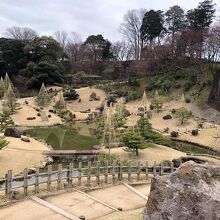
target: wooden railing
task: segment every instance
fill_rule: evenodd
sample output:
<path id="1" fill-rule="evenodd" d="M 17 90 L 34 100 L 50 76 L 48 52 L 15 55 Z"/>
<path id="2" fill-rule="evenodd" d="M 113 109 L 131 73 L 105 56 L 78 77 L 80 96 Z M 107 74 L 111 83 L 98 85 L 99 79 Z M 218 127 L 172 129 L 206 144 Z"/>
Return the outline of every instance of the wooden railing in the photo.
<path id="1" fill-rule="evenodd" d="M 174 172 L 174 166 L 172 162 L 169 166 L 167 165 L 159 164 L 158 166 L 155 161 L 153 166 L 148 166 L 148 162 L 144 163 L 136 162 L 106 161 L 100 165 L 100 161 L 93 162 L 88 162 L 84 167 L 82 162 L 79 162 L 76 167 L 71 162 L 66 169 L 62 169 L 62 164 L 58 164 L 58 168 L 56 170 L 52 170 L 52 165 L 48 165 L 47 171 L 39 172 L 40 169 L 37 167 L 34 174 L 28 174 L 28 168 L 24 169 L 23 173 L 17 176 L 13 176 L 13 171 L 9 169 L 4 179 L 0 180 L 0 191 L 5 191 L 5 196 L 9 199 L 14 198 L 14 194 L 19 194 L 18 190 L 23 191 L 24 197 L 28 196 L 30 192 L 34 194 L 38 194 L 42 188 L 40 186 L 44 184 L 44 186 L 48 192 L 52 191 L 54 189 L 59 190 L 63 188 L 69 188 L 85 186 L 90 187 L 91 184 L 100 185 L 101 183 L 108 184 L 114 184 L 120 181 L 126 180 L 130 182 L 133 180 L 139 181 L 145 179 L 143 180 L 147 180 L 149 176 L 164 175 Z"/>

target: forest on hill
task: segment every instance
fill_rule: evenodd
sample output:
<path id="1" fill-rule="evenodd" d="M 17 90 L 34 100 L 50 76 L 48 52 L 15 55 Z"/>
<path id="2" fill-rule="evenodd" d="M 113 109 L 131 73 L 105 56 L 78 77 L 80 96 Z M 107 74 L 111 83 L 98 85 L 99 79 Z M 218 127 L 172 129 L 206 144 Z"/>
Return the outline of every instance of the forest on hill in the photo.
<path id="1" fill-rule="evenodd" d="M 137 9 L 131 10 L 126 13 L 120 26 L 120 32 L 123 37 L 121 41 L 111 42 L 99 33 L 88 36 L 86 40 L 81 39 L 80 34 L 73 32 L 57 31 L 51 36 L 39 36 L 36 31 L 25 27 L 10 27 L 5 31 L 4 38 L 0 38 L 0 75 L 3 76 L 7 72 L 18 86 L 23 89 L 32 89 L 39 88 L 43 82 L 47 84 L 70 82 L 74 76 L 78 79 L 80 75 L 98 77 L 98 79 L 111 80 L 120 80 L 151 75 L 169 74 L 184 68 L 191 68 L 191 72 L 195 76 L 197 85 L 204 81 L 204 71 L 207 71 L 207 81 L 210 80 L 210 73 L 215 79 L 219 80 L 217 71 L 219 59 L 220 47 L 220 23 L 215 22 L 216 10 L 216 6 L 212 0 L 205 0 L 200 2 L 196 8 L 185 11 L 179 6 L 175 5 L 171 7 L 166 11 L 156 10 Z M 211 103 L 219 103 L 219 84 L 214 83 L 210 97 Z"/>

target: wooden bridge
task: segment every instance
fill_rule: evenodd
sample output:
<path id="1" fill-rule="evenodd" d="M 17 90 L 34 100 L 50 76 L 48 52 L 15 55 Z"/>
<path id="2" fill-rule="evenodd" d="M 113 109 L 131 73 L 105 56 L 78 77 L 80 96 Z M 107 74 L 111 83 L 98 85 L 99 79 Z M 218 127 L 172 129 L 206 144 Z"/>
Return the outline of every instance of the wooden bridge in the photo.
<path id="1" fill-rule="evenodd" d="M 99 155 L 99 151 L 97 150 L 52 150 L 50 151 L 44 151 L 43 154 L 47 156 L 62 158 L 62 157 L 67 158 L 75 158 L 77 159 L 81 157 L 94 157 L 98 155 Z"/>

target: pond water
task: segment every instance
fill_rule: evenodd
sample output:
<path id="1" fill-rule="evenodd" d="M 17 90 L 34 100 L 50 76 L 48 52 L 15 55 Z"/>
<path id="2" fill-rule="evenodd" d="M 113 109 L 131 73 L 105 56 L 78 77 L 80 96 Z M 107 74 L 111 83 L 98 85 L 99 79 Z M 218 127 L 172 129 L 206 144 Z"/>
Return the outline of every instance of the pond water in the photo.
<path id="1" fill-rule="evenodd" d="M 32 137 L 37 137 L 38 139 L 42 139 L 47 143 L 52 146 L 54 150 L 87 150 L 92 149 L 93 146 L 99 144 L 99 141 L 95 135 L 95 126 L 94 124 L 88 125 L 84 123 L 76 122 L 77 123 L 65 125 L 53 127 L 44 127 L 34 128 L 26 130 L 27 134 L 31 136 Z"/>
<path id="2" fill-rule="evenodd" d="M 173 140 L 171 145 L 170 147 L 179 151 L 186 152 L 184 153 L 199 154 L 205 154 L 217 156 L 220 156 L 220 153 L 218 152 L 213 151 L 213 150 L 202 147 L 195 144 L 187 143 L 182 142 L 177 140 Z"/>

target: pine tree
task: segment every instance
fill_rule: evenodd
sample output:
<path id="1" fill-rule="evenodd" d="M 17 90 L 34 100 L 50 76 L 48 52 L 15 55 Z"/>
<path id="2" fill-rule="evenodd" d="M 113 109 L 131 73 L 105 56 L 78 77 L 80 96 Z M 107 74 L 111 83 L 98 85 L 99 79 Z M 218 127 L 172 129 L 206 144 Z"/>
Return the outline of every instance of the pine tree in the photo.
<path id="1" fill-rule="evenodd" d="M 9 84 L 14 91 L 14 87 L 12 82 L 7 72 L 6 72 L 5 76 L 4 81 L 5 90 L 7 90 L 9 86 Z"/>
<path id="2" fill-rule="evenodd" d="M 40 90 L 35 100 L 36 104 L 41 107 L 45 107 L 46 106 L 50 103 L 51 99 L 47 92 L 46 88 L 43 82 Z"/>
<path id="3" fill-rule="evenodd" d="M 156 90 L 154 98 L 152 101 L 151 105 L 153 108 L 154 109 L 158 110 L 156 111 L 159 112 L 162 108 L 163 103 L 161 97 L 159 95 L 157 90 Z"/>
<path id="4" fill-rule="evenodd" d="M 3 97 L 5 90 L 4 81 L 2 77 L 0 79 L 0 98 L 4 98 Z"/>
<path id="5" fill-rule="evenodd" d="M 10 113 L 11 114 L 15 113 L 16 109 L 17 111 L 20 105 L 21 104 L 17 103 L 17 100 L 14 92 L 11 86 L 11 84 L 9 84 L 7 91 L 5 91 L 3 99 L 3 107 L 7 109 L 8 109 L 8 110 Z"/>
<path id="6" fill-rule="evenodd" d="M 63 92 L 61 91 L 60 91 L 58 96 L 58 100 L 55 105 L 54 108 L 56 109 L 63 110 L 61 109 L 66 109 L 66 105 L 65 100 L 63 96 Z"/>

